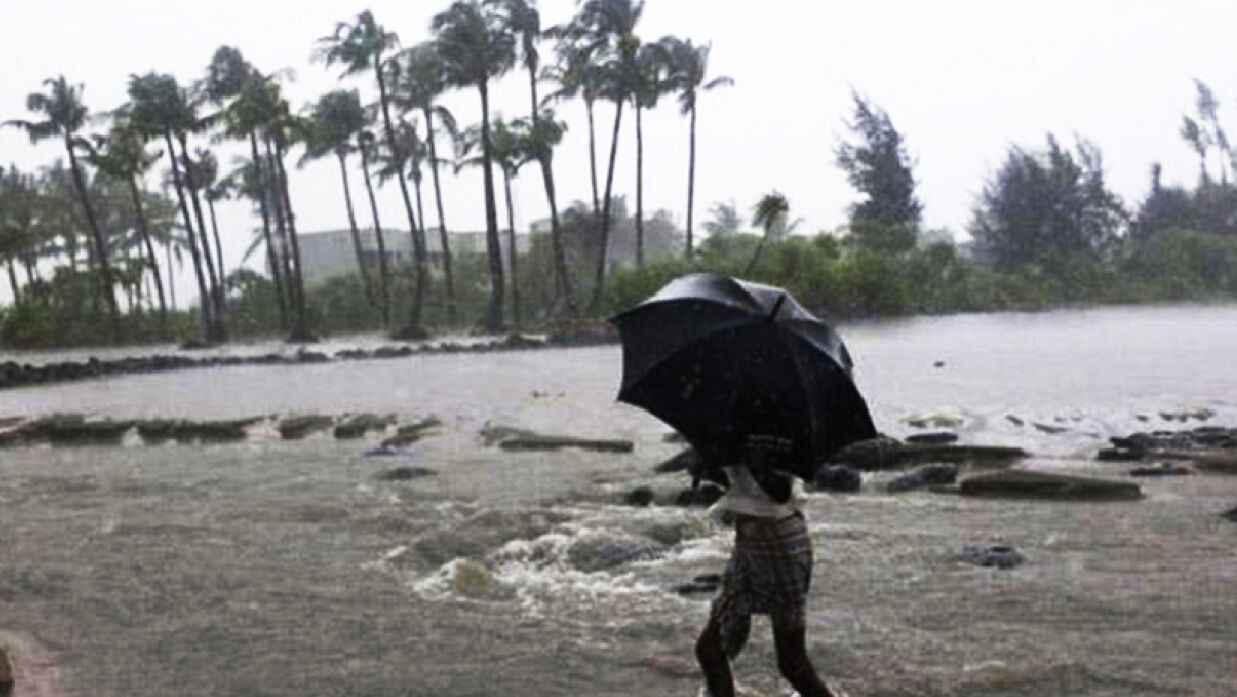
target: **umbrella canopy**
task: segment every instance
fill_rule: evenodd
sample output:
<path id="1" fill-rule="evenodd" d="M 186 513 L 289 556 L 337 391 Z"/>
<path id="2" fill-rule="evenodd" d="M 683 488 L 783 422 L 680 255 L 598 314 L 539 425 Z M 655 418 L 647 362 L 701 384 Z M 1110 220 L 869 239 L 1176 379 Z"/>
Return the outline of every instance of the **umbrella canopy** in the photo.
<path id="1" fill-rule="evenodd" d="M 819 464 L 848 443 L 877 436 L 866 403 L 850 378 L 852 359 L 834 329 L 803 308 L 783 289 L 709 273 L 687 275 L 670 282 L 645 302 L 610 319 L 619 330 L 623 354 L 623 375 L 618 400 L 642 407 L 680 432 L 712 467 L 752 462 L 739 459 L 753 448 L 775 453 L 769 462 L 802 478 L 810 478 Z"/>

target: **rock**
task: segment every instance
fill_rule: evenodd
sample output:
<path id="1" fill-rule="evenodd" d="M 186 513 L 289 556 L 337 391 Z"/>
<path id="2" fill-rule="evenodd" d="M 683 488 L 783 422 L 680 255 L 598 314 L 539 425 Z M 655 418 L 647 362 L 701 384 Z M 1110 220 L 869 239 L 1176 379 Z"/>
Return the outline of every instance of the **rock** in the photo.
<path id="1" fill-rule="evenodd" d="M 454 589 L 458 594 L 466 596 L 480 596 L 487 592 L 492 582 L 490 571 L 485 565 L 479 562 L 467 559 L 460 559 L 455 562 L 452 569 L 453 575 Z"/>
<path id="2" fill-rule="evenodd" d="M 1133 500 L 1142 498 L 1141 488 L 1136 483 L 1107 480 L 1056 473 L 1021 470 L 1009 470 L 971 476 L 960 481 L 959 492 L 963 496 L 1071 500 Z"/>
<path id="3" fill-rule="evenodd" d="M 1096 460 L 1107 462 L 1130 462 L 1142 460 L 1146 452 L 1140 449 L 1128 450 L 1116 448 L 1103 448 L 1096 453 Z"/>
<path id="4" fill-rule="evenodd" d="M 886 484 L 885 488 L 888 493 L 900 493 L 922 488 L 932 485 L 951 484 L 956 480 L 958 472 L 957 464 L 947 463 L 933 463 L 918 467 L 911 471 L 898 476 Z"/>
<path id="5" fill-rule="evenodd" d="M 374 350 L 372 356 L 375 358 L 390 358 L 405 357 L 413 355 L 414 351 L 412 346 L 383 346 Z"/>
<path id="6" fill-rule="evenodd" d="M 566 553 L 568 561 L 578 570 L 587 573 L 591 573 L 634 561 L 645 561 L 660 557 L 664 552 L 663 546 L 651 539 L 645 537 L 607 532 L 591 532 L 584 534 L 568 546 Z"/>
<path id="7" fill-rule="evenodd" d="M 965 547 L 957 556 L 957 560 L 987 567 L 995 567 L 999 569 L 1010 569 L 1024 562 L 1024 556 L 1011 546 L 1005 545 L 994 545 L 987 548 L 981 548 L 970 546 Z"/>
<path id="8" fill-rule="evenodd" d="M 514 427 L 499 425 L 492 425 L 487 422 L 482 428 L 480 432 L 484 445 L 488 447 L 507 439 L 521 437 L 532 437 L 538 435 L 533 431 Z"/>
<path id="9" fill-rule="evenodd" d="M 654 467 L 654 471 L 658 473 L 668 473 L 684 471 L 688 471 L 701 464 L 701 460 L 695 450 L 689 447 L 676 455 L 660 463 Z"/>
<path id="10" fill-rule="evenodd" d="M 1158 465 L 1131 469 L 1128 474 L 1132 476 L 1173 476 L 1192 475 L 1193 471 L 1187 468 L 1172 465 L 1169 463 L 1159 463 Z"/>
<path id="11" fill-rule="evenodd" d="M 395 415 L 381 416 L 369 413 L 350 416 L 334 427 L 333 434 L 336 439 L 358 438 L 364 435 L 371 430 L 382 431 L 397 421 Z"/>
<path id="12" fill-rule="evenodd" d="M 654 498 L 654 493 L 651 487 L 644 485 L 635 488 L 626 494 L 623 501 L 628 505 L 639 507 L 646 507 L 651 504 Z"/>
<path id="13" fill-rule="evenodd" d="M 598 439 L 580 438 L 568 436 L 534 435 L 530 436 L 515 437 L 505 439 L 499 442 L 499 447 L 506 451 L 524 452 L 529 451 L 549 451 L 558 450 L 565 447 L 573 447 L 596 452 L 625 454 L 633 452 L 634 444 L 631 440 L 611 439 Z"/>
<path id="14" fill-rule="evenodd" d="M 134 427 L 135 421 L 113 421 L 109 419 L 97 421 L 58 421 L 47 424 L 44 430 L 45 436 L 50 442 L 59 444 L 102 443 L 111 443 L 118 442 L 128 430 Z"/>
<path id="15" fill-rule="evenodd" d="M 290 417 L 283 420 L 277 426 L 282 438 L 287 439 L 297 439 L 302 438 L 312 433 L 329 428 L 334 424 L 334 420 L 331 416 L 313 415 Z"/>
<path id="16" fill-rule="evenodd" d="M 1026 423 L 1021 419 L 1012 415 L 1006 415 L 1005 419 L 1010 423 L 1016 426 L 1021 427 Z"/>
<path id="17" fill-rule="evenodd" d="M 844 493 L 851 493 L 858 492 L 861 487 L 862 475 L 857 469 L 844 465 L 827 465 L 817 470 L 811 484 L 813 491 L 824 491 Z"/>
<path id="18" fill-rule="evenodd" d="M 933 363 L 934 367 L 939 368 L 945 367 L 946 363 L 946 362 L 942 360 L 938 360 Z"/>
<path id="19" fill-rule="evenodd" d="M 295 361 L 302 363 L 321 363 L 330 362 L 331 358 L 324 353 L 299 349 L 295 356 Z"/>
<path id="20" fill-rule="evenodd" d="M 443 425 L 441 420 L 431 416 L 414 423 L 402 426 L 398 428 L 395 435 L 383 440 L 380 446 L 384 449 L 394 449 L 413 444 L 427 435 L 431 435 L 431 431 Z"/>
<path id="21" fill-rule="evenodd" d="M 918 433 L 907 436 L 905 440 L 909 443 L 928 444 L 944 444 L 956 442 L 958 439 L 958 433 L 947 431 L 934 431 L 936 432 Z"/>
<path id="22" fill-rule="evenodd" d="M 336 359 L 355 360 L 366 359 L 371 357 L 370 353 L 362 349 L 344 349 L 336 352 L 334 355 Z"/>
<path id="23" fill-rule="evenodd" d="M 1039 422 L 1032 422 L 1032 426 L 1036 429 L 1042 432 L 1053 435 L 1068 432 L 1070 429 L 1066 427 L 1052 425 Z"/>
<path id="24" fill-rule="evenodd" d="M 168 419 L 153 419 L 140 421 L 136 424 L 136 428 L 139 435 L 146 444 L 159 444 L 165 442 L 172 437 L 173 431 L 179 421 Z"/>
<path id="25" fill-rule="evenodd" d="M 872 439 L 858 442 L 846 447 L 832 457 L 829 464 L 845 464 L 864 471 L 890 469 L 907 465 L 935 462 L 950 462 L 959 464 L 1004 465 L 1028 455 L 1022 448 L 999 446 L 941 444 L 904 444 L 887 437 Z"/>
<path id="26" fill-rule="evenodd" d="M 710 507 L 725 495 L 725 490 L 718 484 L 708 481 L 701 481 L 695 489 L 689 488 L 683 489 L 676 498 L 675 505 L 689 507 Z"/>
<path id="27" fill-rule="evenodd" d="M 197 439 L 203 442 L 222 442 L 240 440 L 247 438 L 247 428 L 252 425 L 263 421 L 265 417 L 251 417 L 242 419 L 206 421 L 182 421 L 175 424 L 172 429 L 172 436 L 181 443 Z"/>
<path id="28" fill-rule="evenodd" d="M 1198 455 L 1193 458 L 1194 466 L 1199 470 L 1215 474 L 1224 474 L 1237 475 L 1237 453 L 1231 452 L 1213 452 Z"/>
<path id="29" fill-rule="evenodd" d="M 906 423 L 911 426 L 917 428 L 959 428 L 962 424 L 962 419 L 960 418 L 943 414 L 935 414 L 924 416 L 906 418 Z"/>
<path id="30" fill-rule="evenodd" d="M 428 476 L 436 475 L 437 471 L 428 468 L 407 466 L 402 466 L 386 470 L 375 475 L 377 479 L 385 481 L 405 481 Z"/>

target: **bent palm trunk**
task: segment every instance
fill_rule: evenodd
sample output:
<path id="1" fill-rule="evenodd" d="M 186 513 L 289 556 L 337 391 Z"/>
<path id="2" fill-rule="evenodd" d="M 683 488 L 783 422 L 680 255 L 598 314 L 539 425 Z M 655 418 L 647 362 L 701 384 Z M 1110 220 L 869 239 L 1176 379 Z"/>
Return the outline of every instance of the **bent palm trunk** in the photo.
<path id="1" fill-rule="evenodd" d="M 342 151 L 337 153 L 339 163 L 348 219 L 359 271 L 363 282 L 364 290 L 367 299 L 371 305 L 377 305 L 373 292 L 371 279 L 364 260 L 363 250 L 358 227 L 351 198 L 344 153 Z"/>
<path id="2" fill-rule="evenodd" d="M 425 107 L 424 111 L 427 127 L 427 142 L 428 146 L 435 193 L 435 199 L 440 230 L 440 239 L 447 296 L 448 319 L 451 324 L 455 324 L 459 321 L 454 288 L 452 261 L 448 234 L 445 224 L 436 152 L 432 113 L 432 109 Z M 424 216 L 421 222 L 424 226 Z"/>
<path id="3" fill-rule="evenodd" d="M 595 278 L 594 293 L 592 301 L 592 312 L 600 312 L 604 289 L 609 233 L 612 187 L 623 102 L 617 101 L 616 108 L 607 178 L 603 203 L 601 236 Z"/>

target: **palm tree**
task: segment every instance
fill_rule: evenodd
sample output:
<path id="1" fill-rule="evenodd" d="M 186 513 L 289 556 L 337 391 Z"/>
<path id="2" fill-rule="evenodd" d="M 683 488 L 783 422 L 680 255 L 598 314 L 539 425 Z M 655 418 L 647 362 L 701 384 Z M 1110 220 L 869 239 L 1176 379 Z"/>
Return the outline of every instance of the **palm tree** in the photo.
<path id="1" fill-rule="evenodd" d="M 752 258 L 745 270 L 744 275 L 749 274 L 757 263 L 766 243 L 778 227 L 785 225 L 789 208 L 788 200 L 780 192 L 774 191 L 763 196 L 754 208 L 754 215 L 752 224 L 763 228 L 764 234 L 754 253 Z"/>
<path id="2" fill-rule="evenodd" d="M 633 75 L 632 99 L 636 117 L 637 151 L 636 212 L 635 216 L 636 236 L 636 259 L 638 267 L 643 267 L 644 261 L 643 197 L 643 146 L 642 111 L 655 108 L 660 97 L 669 91 L 670 85 L 662 76 L 668 69 L 667 57 L 656 44 L 642 45 L 636 57 L 635 68 Z"/>
<path id="3" fill-rule="evenodd" d="M 300 252 L 294 212 L 291 201 L 289 179 L 284 163 L 289 148 L 302 138 L 307 128 L 303 120 L 291 114 L 288 103 L 278 96 L 278 83 L 273 83 L 277 97 L 273 117 L 266 125 L 264 131 L 266 144 L 268 168 L 270 173 L 277 216 L 282 219 L 289 249 L 285 254 L 285 267 L 294 293 L 292 297 L 295 319 L 291 330 L 286 340 L 291 343 L 303 343 L 317 341 L 307 322 L 302 258 Z"/>
<path id="4" fill-rule="evenodd" d="M 718 87 L 734 85 L 734 80 L 726 76 L 717 77 L 705 82 L 708 72 L 708 62 L 711 46 L 707 44 L 702 46 L 693 46 L 691 40 L 684 41 L 671 36 L 659 40 L 669 58 L 672 74 L 670 80 L 680 92 L 679 98 L 682 114 L 690 116 L 689 177 L 686 229 L 686 257 L 690 259 L 693 252 L 693 222 L 694 182 L 696 151 L 696 104 L 699 90 L 709 91 Z"/>
<path id="5" fill-rule="evenodd" d="M 551 211 L 551 229 L 558 293 L 566 301 L 569 312 L 574 315 L 576 311 L 575 299 L 568 279 L 560 224 L 557 211 L 552 163 L 552 149 L 543 147 L 531 141 L 539 131 L 542 117 L 537 91 L 540 56 L 536 45 L 542 34 L 540 16 L 533 0 L 504 0 L 507 9 L 509 28 L 520 40 L 520 52 L 523 64 L 529 75 L 531 129 L 527 129 L 521 137 L 525 142 L 525 155 L 537 160 L 542 173 L 543 185 Z M 593 194 L 596 203 L 596 183 L 595 154 L 593 154 Z M 590 148 L 592 145 L 592 109 L 590 100 L 588 107 L 590 126 Z M 519 319 L 517 314 L 516 321 L 518 327 Z"/>
<path id="6" fill-rule="evenodd" d="M 392 96 L 402 113 L 419 110 L 426 122 L 426 143 L 434 187 L 447 299 L 448 320 L 454 325 L 459 319 L 455 295 L 453 271 L 449 237 L 445 221 L 438 166 L 439 160 L 436 147 L 435 116 L 440 119 L 454 141 L 458 136 L 455 119 L 446 107 L 436 104 L 437 97 L 446 89 L 445 68 L 434 41 L 420 43 L 402 53 L 397 80 Z M 423 228 L 425 223 L 423 215 L 421 221 Z"/>
<path id="7" fill-rule="evenodd" d="M 285 245 L 276 246 L 271 227 L 271 211 L 274 201 L 274 185 L 258 145 L 259 135 L 265 124 L 274 119 L 279 101 L 277 85 L 250 68 L 235 98 L 223 114 L 224 132 L 226 136 L 238 139 L 248 139 L 250 146 L 251 167 L 247 170 L 241 169 L 240 190 L 257 202 L 262 221 L 262 232 L 268 263 L 279 302 L 281 325 L 288 329 L 288 305 L 292 293 L 290 276 L 282 270 L 285 266 L 279 252 Z M 276 223 L 282 229 L 282 217 Z"/>
<path id="8" fill-rule="evenodd" d="M 379 165 L 376 174 L 380 185 L 384 185 L 389 180 L 401 175 L 412 179 L 414 187 L 417 219 L 421 222 L 420 229 L 414 229 L 413 233 L 424 239 L 426 234 L 421 185 L 423 179 L 421 165 L 427 155 L 428 147 L 421 139 L 417 131 L 416 123 L 407 121 L 401 114 L 395 122 L 395 140 L 397 151 L 381 147 L 375 148 L 374 159 Z M 415 308 L 410 308 L 410 318 L 408 326 L 396 333 L 397 338 L 408 340 L 426 338 L 427 334 L 421 327 Z M 410 271 L 414 271 L 416 267 L 410 266 Z"/>
<path id="9" fill-rule="evenodd" d="M 373 132 L 367 129 L 359 132 L 356 137 L 357 143 L 356 149 L 360 152 L 361 157 L 363 176 L 368 196 L 374 232 L 378 248 L 381 292 L 381 309 L 384 327 L 390 327 L 389 314 L 389 278 L 388 263 L 385 247 L 383 231 L 381 225 L 372 182 L 369 164 L 377 157 L 377 139 Z"/>
<path id="10" fill-rule="evenodd" d="M 146 255 L 146 263 L 153 276 L 159 300 L 161 330 L 167 331 L 167 306 L 163 281 L 151 238 L 142 199 L 142 188 L 137 181 L 162 157 L 162 152 L 151 153 L 147 152 L 144 139 L 133 125 L 122 118 L 113 125 L 106 137 L 95 135 L 93 143 L 82 141 L 81 146 L 89 152 L 88 159 L 100 172 L 126 184 L 132 202 L 138 233 Z"/>
<path id="11" fill-rule="evenodd" d="M 520 167 L 532 158 L 525 149 L 530 131 L 528 121 L 521 120 L 508 124 L 499 117 L 493 124 L 490 132 L 492 161 L 498 165 L 503 174 L 507 222 L 509 267 L 511 272 L 512 304 L 514 326 L 517 332 L 521 325 L 517 245 L 514 228 L 514 213 L 511 186 L 512 179 L 517 175 Z M 463 135 L 459 167 L 483 165 L 483 160 L 480 156 L 467 157 L 468 153 L 481 145 L 481 129 L 473 125 Z"/>
<path id="12" fill-rule="evenodd" d="M 358 15 L 355 24 L 338 23 L 333 34 L 319 39 L 321 48 L 315 56 L 325 61 L 328 66 L 339 63 L 345 67 L 342 77 L 372 70 L 375 76 L 379 91 L 379 110 L 382 115 L 387 146 L 398 160 L 402 158 L 397 145 L 393 121 L 390 115 L 390 99 L 387 81 L 387 66 L 382 54 L 399 46 L 398 36 L 377 24 L 371 12 L 367 10 Z M 420 335 L 425 333 L 420 325 L 428 272 L 425 240 L 419 233 L 404 175 L 401 170 L 396 177 L 399 184 L 412 237 L 417 275 L 411 313 L 412 322 L 406 331 L 409 335 Z"/>
<path id="13" fill-rule="evenodd" d="M 491 293 L 483 324 L 487 330 L 496 331 L 502 327 L 503 303 L 503 274 L 492 173 L 488 86 L 490 78 L 500 76 L 512 68 L 515 61 L 515 38 L 508 30 L 505 18 L 491 7 L 476 0 L 456 0 L 449 9 L 434 16 L 430 25 L 435 33 L 439 54 L 443 59 L 448 84 L 458 87 L 475 86 L 480 94 L 482 110 L 482 147 L 487 243 L 491 281 Z"/>
<path id="14" fill-rule="evenodd" d="M 585 105 L 589 132 L 590 166 L 594 217 L 600 219 L 601 211 L 597 174 L 594 105 L 603 92 L 603 76 L 599 67 L 593 60 L 593 47 L 581 39 L 574 27 L 570 25 L 564 27 L 555 27 L 546 31 L 547 36 L 559 39 L 556 48 L 558 63 L 545 69 L 542 76 L 557 83 L 558 88 L 546 97 L 546 101 L 567 99 L 580 96 Z"/>
<path id="15" fill-rule="evenodd" d="M 347 156 L 356 149 L 352 140 L 365 127 L 365 113 L 356 90 L 335 90 L 322 95 L 309 114 L 310 128 L 300 165 L 333 153 L 338 160 L 343 188 L 346 211 L 352 237 L 359 272 L 362 278 L 367 298 L 377 307 L 381 307 L 375 296 L 370 275 L 364 260 L 363 247 L 352 201 L 347 171 Z"/>
<path id="16" fill-rule="evenodd" d="M 231 197 L 230 182 L 219 178 L 217 158 L 209 150 L 195 149 L 198 158 L 193 161 L 194 179 L 206 202 L 211 225 L 220 291 L 227 293 L 223 287 L 226 276 L 221 241 L 218 228 L 214 202 L 221 200 L 225 200 Z"/>
<path id="17" fill-rule="evenodd" d="M 213 296 L 208 287 L 195 232 L 190 215 L 173 138 L 174 131 L 186 127 L 193 122 L 193 114 L 182 91 L 173 76 L 151 72 L 143 76 L 131 75 L 128 87 L 130 102 L 126 110 L 131 123 L 146 139 L 162 137 L 167 147 L 166 153 L 170 159 L 173 183 L 176 191 L 199 292 L 204 336 L 208 342 L 218 341 L 221 337 L 216 319 Z"/>
<path id="18" fill-rule="evenodd" d="M 44 93 L 37 92 L 28 94 L 26 102 L 27 110 L 42 115 L 45 119 L 41 121 L 12 120 L 5 123 L 26 131 L 32 143 L 55 137 L 61 137 L 69 158 L 73 181 L 82 205 L 92 237 L 95 258 L 99 264 L 102 286 L 100 290 L 107 305 L 111 323 L 113 342 L 122 339 L 119 312 L 113 291 L 113 279 L 106 246 L 87 192 L 87 188 L 76 158 L 75 134 L 85 123 L 88 111 L 81 99 L 82 85 L 71 85 L 61 76 L 43 81 L 48 90 Z"/>
<path id="19" fill-rule="evenodd" d="M 615 113 L 606 183 L 602 206 L 600 243 L 591 305 L 594 312 L 599 311 L 603 297 L 608 245 L 614 168 L 616 160 L 618 137 L 623 105 L 630 98 L 634 79 L 635 63 L 640 43 L 634 32 L 643 10 L 643 0 L 586 0 L 572 22 L 574 29 L 569 29 L 568 33 L 584 40 L 588 46 L 592 46 L 591 54 L 603 60 L 603 96 L 615 104 Z"/>

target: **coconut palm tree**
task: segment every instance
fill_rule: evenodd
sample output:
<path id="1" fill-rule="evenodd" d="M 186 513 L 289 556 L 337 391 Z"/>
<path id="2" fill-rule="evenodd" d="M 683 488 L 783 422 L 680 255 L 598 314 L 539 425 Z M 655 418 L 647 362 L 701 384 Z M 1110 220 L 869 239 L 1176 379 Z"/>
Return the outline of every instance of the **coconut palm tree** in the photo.
<path id="1" fill-rule="evenodd" d="M 634 33 L 644 7 L 643 0 L 586 0 L 572 21 L 568 34 L 584 41 L 591 54 L 602 63 L 602 96 L 616 104 L 605 190 L 602 202 L 601 231 L 591 307 L 594 312 L 599 311 L 603 297 L 608 248 L 613 179 L 623 105 L 631 96 L 640 41 Z"/>
<path id="2" fill-rule="evenodd" d="M 524 142 L 524 154 L 537 160 L 542 173 L 543 186 L 551 209 L 551 232 L 558 292 L 564 299 L 571 314 L 576 314 L 576 304 L 567 274 L 561 228 L 554 196 L 555 189 L 552 162 L 552 150 L 531 142 L 540 129 L 540 122 L 543 117 L 537 92 L 540 57 L 537 45 L 542 35 L 540 15 L 533 0 L 503 0 L 507 13 L 509 30 L 519 38 L 521 61 L 529 75 L 530 107 L 531 128 L 525 130 L 521 137 Z M 596 185 L 595 156 L 593 153 L 593 190 L 596 203 Z M 590 123 L 590 148 L 592 145 L 592 110 L 590 101 L 588 108 Z"/>
<path id="3" fill-rule="evenodd" d="M 107 249 L 90 200 L 84 178 L 77 161 L 75 140 L 77 131 L 85 124 L 88 111 L 81 98 L 83 86 L 69 84 L 65 77 L 61 76 L 43 81 L 47 91 L 30 93 L 26 101 L 27 110 L 43 116 L 41 121 L 10 120 L 4 123 L 25 130 L 32 143 L 56 137 L 60 137 L 69 156 L 71 174 L 91 233 L 95 258 L 99 264 L 101 283 L 100 292 L 107 305 L 111 323 L 113 342 L 122 339 L 119 312 L 113 291 L 112 272 Z"/>
<path id="4" fill-rule="evenodd" d="M 384 185 L 387 181 L 401 175 L 412 180 L 414 186 L 416 213 L 421 226 L 413 231 L 424 239 L 426 234 L 421 185 L 423 179 L 421 166 L 427 156 L 428 146 L 420 138 L 415 121 L 408 121 L 401 115 L 396 118 L 394 130 L 397 152 L 388 147 L 376 147 L 374 154 L 374 162 L 379 165 L 375 172 L 380 185 Z M 419 318 L 411 314 L 412 308 L 410 308 L 410 321 L 406 328 L 397 333 L 398 337 L 404 339 L 417 339 L 426 338 L 427 334 L 420 327 Z M 410 266 L 410 271 L 415 271 L 415 267 Z"/>
<path id="5" fill-rule="evenodd" d="M 764 234 L 744 272 L 745 276 L 754 269 L 767 242 L 777 228 L 785 225 L 789 209 L 789 202 L 780 192 L 774 191 L 761 198 L 754 208 L 753 225 L 763 228 Z"/>
<path id="6" fill-rule="evenodd" d="M 388 66 L 383 54 L 399 47 L 398 36 L 379 25 L 370 11 L 366 10 L 358 15 L 354 24 L 338 23 L 333 34 L 319 39 L 320 48 L 315 57 L 325 61 L 328 66 L 338 63 L 344 67 L 343 77 L 373 70 L 379 90 L 379 108 L 383 121 L 386 144 L 398 160 L 404 157 L 399 153 L 393 121 L 390 114 L 390 88 L 388 84 Z M 411 314 L 412 324 L 405 330 L 396 334 L 413 336 L 425 334 L 420 325 L 428 272 L 424 237 L 419 232 L 404 174 L 401 170 L 395 175 L 399 184 L 412 237 L 416 272 L 416 280 Z"/>
<path id="7" fill-rule="evenodd" d="M 266 123 L 274 119 L 278 109 L 279 96 L 276 83 L 250 68 L 247 76 L 240 84 L 240 89 L 223 114 L 224 134 L 228 137 L 249 141 L 251 166 L 233 172 L 232 178 L 242 192 L 256 202 L 262 219 L 262 235 L 267 254 L 267 260 L 279 302 L 281 324 L 285 329 L 289 327 L 289 299 L 292 295 L 290 275 L 285 272 L 286 265 L 280 251 L 287 248 L 282 242 L 283 236 L 273 236 L 271 221 L 274 199 L 274 180 L 259 148 L 259 138 Z M 282 217 L 277 222 L 278 229 L 283 229 Z"/>
<path id="8" fill-rule="evenodd" d="M 289 149 L 303 139 L 308 128 L 303 120 L 292 114 L 286 100 L 277 97 L 273 116 L 264 127 L 267 161 L 273 187 L 273 195 L 277 217 L 282 220 L 288 246 L 284 256 L 287 276 L 291 281 L 294 321 L 286 341 L 293 343 L 303 343 L 317 341 L 307 321 L 302 258 L 300 252 L 294 212 L 291 201 L 289 179 L 284 163 Z M 278 83 L 273 83 L 276 91 L 278 96 Z"/>
<path id="9" fill-rule="evenodd" d="M 570 24 L 565 26 L 555 27 L 546 30 L 547 37 L 558 39 L 555 51 L 559 59 L 555 65 L 547 66 L 542 77 L 556 83 L 558 88 L 546 96 L 546 101 L 570 99 L 579 96 L 585 104 L 589 135 L 589 147 L 593 210 L 594 217 L 600 219 L 601 211 L 597 172 L 594 104 L 603 92 L 603 76 L 599 66 L 594 60 L 593 52 L 598 48 L 585 38 L 579 28 Z"/>
<path id="10" fill-rule="evenodd" d="M 381 292 L 381 308 L 384 327 L 390 327 L 389 312 L 389 272 L 383 232 L 378 211 L 370 170 L 370 164 L 377 156 L 377 138 L 371 130 L 365 129 L 356 134 L 356 148 L 361 156 L 362 170 L 370 207 L 373 228 L 378 248 Z"/>
<path id="11" fill-rule="evenodd" d="M 644 266 L 643 193 L 643 144 L 642 111 L 655 108 L 661 96 L 669 92 L 671 83 L 663 77 L 668 70 L 667 56 L 655 43 L 641 46 L 636 58 L 632 80 L 631 96 L 636 119 L 637 160 L 636 175 L 636 211 L 635 216 L 636 238 L 636 260 L 638 268 Z"/>
<path id="12" fill-rule="evenodd" d="M 685 255 L 690 259 L 693 252 L 693 223 L 694 181 L 696 154 L 696 110 L 698 91 L 709 91 L 721 86 L 734 85 L 734 80 L 727 76 L 720 76 L 707 81 L 709 56 L 712 45 L 694 46 L 690 39 L 684 41 L 668 35 L 659 41 L 668 56 L 671 69 L 671 81 L 680 93 L 679 98 L 682 114 L 690 116 L 689 179 L 686 224 L 686 242 Z"/>
<path id="13" fill-rule="evenodd" d="M 372 304 L 380 309 L 381 305 L 375 295 L 369 271 L 364 260 L 363 248 L 354 210 L 347 171 L 347 156 L 355 150 L 353 143 L 355 137 L 365 126 L 365 113 L 356 90 L 335 90 L 322 95 L 312 108 L 308 117 L 310 129 L 305 144 L 305 152 L 300 161 L 299 166 L 332 153 L 338 161 L 343 189 L 345 206 L 358 266 L 367 297 Z"/>
<path id="14" fill-rule="evenodd" d="M 439 119 L 454 141 L 458 136 L 455 119 L 449 110 L 435 102 L 446 88 L 445 68 L 435 42 L 429 41 L 405 50 L 399 58 L 397 80 L 391 96 L 403 115 L 413 110 L 421 112 L 426 124 L 426 137 L 424 142 L 428 149 L 428 156 L 434 187 L 447 300 L 448 319 L 453 325 L 459 320 L 455 295 L 452 257 L 449 237 L 445 220 L 438 166 L 439 162 L 436 145 L 435 116 Z M 422 216 L 422 228 L 425 222 Z"/>
<path id="15" fill-rule="evenodd" d="M 200 149 L 194 149 L 198 159 L 192 161 L 195 181 L 207 206 L 214 244 L 215 261 L 220 285 L 220 292 L 227 293 L 223 286 L 223 280 L 226 276 L 222 246 L 218 228 L 214 202 L 228 199 L 231 195 L 230 182 L 219 177 L 218 160 L 211 151 Z"/>
<path id="16" fill-rule="evenodd" d="M 511 274 L 512 303 L 514 327 L 518 331 L 521 326 L 517 245 L 514 228 L 514 212 L 511 185 L 521 166 L 533 158 L 526 149 L 531 131 L 529 122 L 521 119 L 509 124 L 499 117 L 491 124 L 490 135 L 491 161 L 498 165 L 503 174 L 507 222 L 509 266 Z M 482 134 L 480 126 L 472 126 L 462 134 L 460 155 L 457 168 L 483 165 L 483 157 L 469 154 L 480 150 Z"/>
<path id="17" fill-rule="evenodd" d="M 482 110 L 482 147 L 487 249 L 491 279 L 491 291 L 483 325 L 487 330 L 496 331 L 502 327 L 503 307 L 503 272 L 497 226 L 497 217 L 492 175 L 489 105 L 489 80 L 505 73 L 515 65 L 515 38 L 508 28 L 506 18 L 492 6 L 476 0 L 456 0 L 449 9 L 434 16 L 431 23 L 439 53 L 443 60 L 448 84 L 457 87 L 475 86 L 479 92 Z"/>
<path id="18" fill-rule="evenodd" d="M 148 226 L 139 179 L 162 157 L 162 152 L 151 153 L 146 150 L 145 140 L 132 124 L 122 118 L 116 121 L 106 136 L 95 136 L 92 142 L 83 140 L 80 146 L 88 152 L 88 159 L 101 173 L 125 184 L 132 202 L 137 230 L 146 255 L 146 264 L 152 273 L 159 300 L 161 330 L 167 332 L 167 308 L 164 285 Z"/>
<path id="19" fill-rule="evenodd" d="M 175 130 L 189 127 L 195 119 L 183 92 L 172 75 L 152 73 L 141 76 L 131 74 L 128 86 L 130 102 L 125 110 L 132 125 L 147 139 L 163 137 L 171 165 L 172 178 L 182 216 L 182 221 L 189 244 L 190 254 L 198 286 L 204 337 L 209 343 L 222 339 L 216 319 L 214 297 L 211 292 L 203 268 L 203 261 L 190 215 L 179 161 L 173 139 Z"/>

